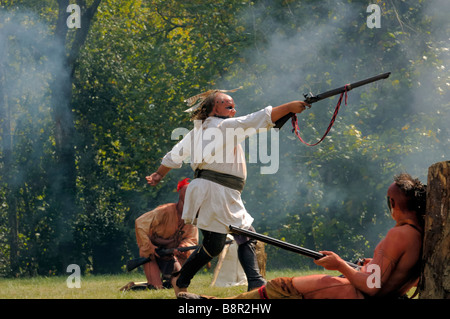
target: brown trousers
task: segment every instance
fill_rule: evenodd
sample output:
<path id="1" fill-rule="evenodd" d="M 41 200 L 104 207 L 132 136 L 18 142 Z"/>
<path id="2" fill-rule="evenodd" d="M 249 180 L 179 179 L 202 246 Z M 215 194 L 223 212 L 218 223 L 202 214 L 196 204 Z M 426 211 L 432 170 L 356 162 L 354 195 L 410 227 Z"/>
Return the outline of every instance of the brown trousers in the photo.
<path id="1" fill-rule="evenodd" d="M 286 277 L 281 277 L 270 280 L 266 284 L 266 285 L 248 292 L 243 293 L 239 295 L 233 297 L 225 298 L 226 299 L 303 299 L 303 295 L 298 292 L 295 288 L 292 283 L 292 278 Z"/>

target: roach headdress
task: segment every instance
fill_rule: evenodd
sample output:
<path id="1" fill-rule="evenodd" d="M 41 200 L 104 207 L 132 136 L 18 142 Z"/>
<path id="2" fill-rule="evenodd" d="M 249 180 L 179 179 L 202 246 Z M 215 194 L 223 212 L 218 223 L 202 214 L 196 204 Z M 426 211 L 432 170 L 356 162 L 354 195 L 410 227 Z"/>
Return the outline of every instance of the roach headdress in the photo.
<path id="1" fill-rule="evenodd" d="M 199 108 L 204 100 L 211 94 L 215 92 L 227 93 L 228 92 L 235 92 L 240 89 L 242 89 L 242 85 L 241 87 L 230 90 L 209 90 L 205 92 L 196 95 L 184 100 L 184 102 L 191 107 L 183 112 L 192 112 Z"/>
<path id="2" fill-rule="evenodd" d="M 188 178 L 186 178 L 178 182 L 177 187 L 177 191 L 178 193 L 183 186 L 184 188 L 184 186 L 189 184 L 189 180 L 191 179 Z"/>

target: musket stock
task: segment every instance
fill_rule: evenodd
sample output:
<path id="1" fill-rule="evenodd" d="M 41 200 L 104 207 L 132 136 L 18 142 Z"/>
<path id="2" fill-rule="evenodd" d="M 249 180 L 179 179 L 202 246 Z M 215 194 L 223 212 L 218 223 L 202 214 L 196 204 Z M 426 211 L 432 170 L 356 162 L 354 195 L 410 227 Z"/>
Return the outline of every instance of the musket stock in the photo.
<path id="1" fill-rule="evenodd" d="M 177 250 L 181 252 L 185 252 L 191 250 L 197 249 L 200 246 L 196 245 L 196 246 L 192 246 L 173 248 L 158 248 L 157 247 L 156 252 L 159 256 L 163 256 L 168 255 L 174 252 L 174 250 Z M 150 261 L 150 257 L 140 257 L 128 261 L 126 265 L 127 271 L 130 271 Z M 233 240 L 228 240 L 224 243 L 227 244 L 231 244 Z"/>
<path id="2" fill-rule="evenodd" d="M 335 89 L 313 96 L 304 95 L 305 99 L 304 102 L 310 104 L 315 103 L 322 100 L 342 93 L 347 91 L 347 92 L 355 88 L 368 84 L 379 80 L 388 78 L 391 72 L 388 72 L 372 77 L 350 84 L 348 84 L 342 87 Z M 294 113 L 290 113 L 277 120 L 274 127 L 280 129 L 286 122 L 290 118 L 294 115 Z"/>
<path id="3" fill-rule="evenodd" d="M 199 247 L 200 246 L 187 246 L 189 247 L 168 248 L 160 248 L 156 249 L 156 253 L 160 256 L 163 256 L 171 254 L 175 249 L 181 252 L 183 252 L 195 249 Z M 130 271 L 150 261 L 150 257 L 140 257 L 128 261 L 126 265 L 127 271 Z"/>

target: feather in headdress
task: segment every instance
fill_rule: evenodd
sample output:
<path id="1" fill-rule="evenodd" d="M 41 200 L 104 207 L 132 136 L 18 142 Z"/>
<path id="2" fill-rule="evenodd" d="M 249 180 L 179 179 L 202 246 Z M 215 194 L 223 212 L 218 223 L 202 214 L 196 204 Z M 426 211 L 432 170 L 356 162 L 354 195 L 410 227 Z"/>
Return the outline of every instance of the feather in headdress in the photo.
<path id="1" fill-rule="evenodd" d="M 242 89 L 242 86 L 239 87 L 231 90 L 209 90 L 205 92 L 196 95 L 184 100 L 184 102 L 191 107 L 183 112 L 192 112 L 196 110 L 208 96 L 214 92 L 220 92 L 224 93 L 231 92 L 235 92 L 240 89 Z"/>

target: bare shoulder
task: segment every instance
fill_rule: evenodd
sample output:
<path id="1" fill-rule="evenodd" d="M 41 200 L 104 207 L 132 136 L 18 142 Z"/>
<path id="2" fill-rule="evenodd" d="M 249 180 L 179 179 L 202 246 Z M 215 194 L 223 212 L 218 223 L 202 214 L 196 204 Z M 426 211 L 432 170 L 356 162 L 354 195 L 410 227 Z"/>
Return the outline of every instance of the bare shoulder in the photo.
<path id="1" fill-rule="evenodd" d="M 386 240 L 390 242 L 395 242 L 395 244 L 401 246 L 406 245 L 410 245 L 411 241 L 420 240 L 421 238 L 421 234 L 418 230 L 413 227 L 409 225 L 405 224 L 405 225 L 393 227 L 393 228 L 389 230 L 386 236 Z"/>
<path id="2" fill-rule="evenodd" d="M 394 227 L 389 230 L 386 236 L 387 237 L 392 237 L 394 238 L 399 237 L 410 236 L 419 232 L 416 230 L 408 225 L 404 224 L 406 225 L 396 226 Z"/>

